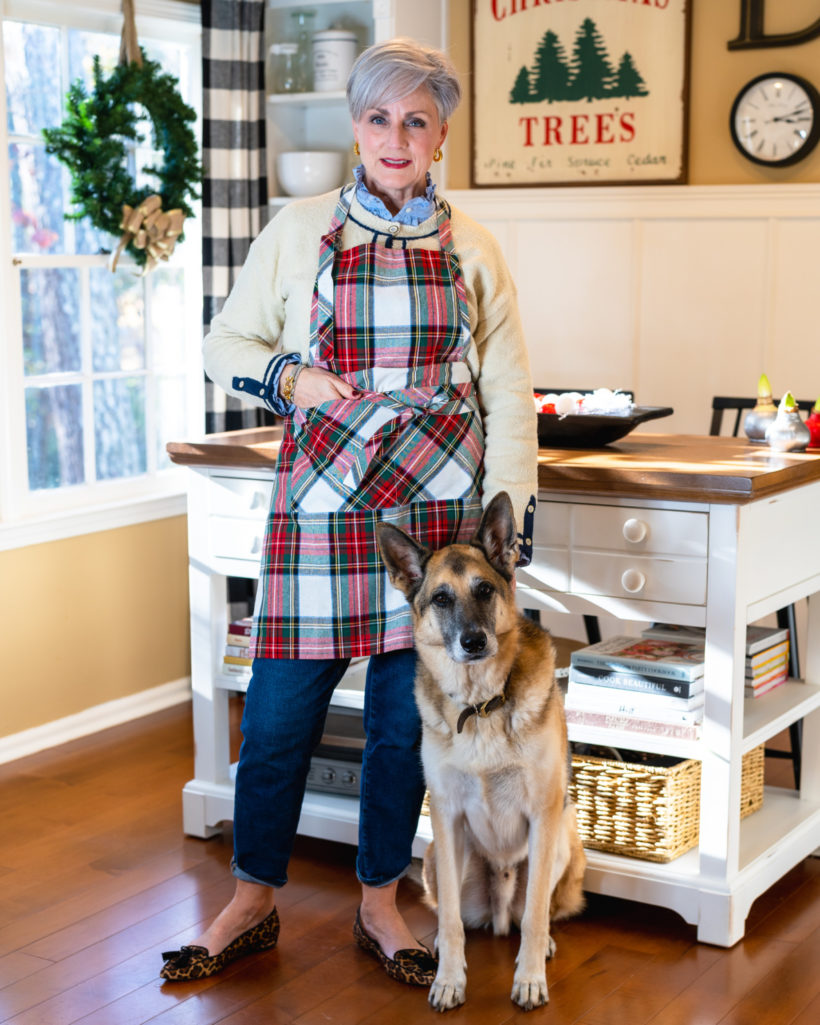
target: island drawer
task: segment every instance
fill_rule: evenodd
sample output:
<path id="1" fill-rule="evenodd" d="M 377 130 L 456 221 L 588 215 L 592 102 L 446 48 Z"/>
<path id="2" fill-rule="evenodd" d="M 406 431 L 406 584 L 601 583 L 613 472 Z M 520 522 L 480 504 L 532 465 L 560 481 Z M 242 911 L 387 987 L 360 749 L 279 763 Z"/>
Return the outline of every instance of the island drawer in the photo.
<path id="1" fill-rule="evenodd" d="M 569 592 L 580 595 L 620 597 L 629 599 L 692 605 L 705 605 L 707 584 L 707 564 L 705 559 L 691 559 L 683 557 L 669 558 L 577 551 L 572 552 Z"/>
<path id="2" fill-rule="evenodd" d="M 699 512 L 639 507 L 593 505 L 576 505 L 572 511 L 572 542 L 574 548 L 591 548 L 615 552 L 679 555 L 689 557 L 706 558 L 708 546 L 708 514 Z"/>

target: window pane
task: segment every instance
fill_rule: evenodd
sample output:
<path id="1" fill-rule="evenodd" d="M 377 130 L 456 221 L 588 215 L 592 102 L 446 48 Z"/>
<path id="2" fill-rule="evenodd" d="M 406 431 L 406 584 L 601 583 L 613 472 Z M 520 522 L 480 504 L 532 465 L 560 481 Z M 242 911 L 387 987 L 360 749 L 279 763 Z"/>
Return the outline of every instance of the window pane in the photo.
<path id="1" fill-rule="evenodd" d="M 84 483 L 81 386 L 77 385 L 66 385 L 46 388 L 26 388 L 26 418 L 29 486 L 32 491 L 80 484 Z"/>
<path id="2" fill-rule="evenodd" d="M 113 70 L 119 61 L 120 36 L 106 33 L 96 33 L 74 29 L 68 31 L 69 61 L 69 80 L 71 84 L 81 77 L 88 92 L 93 88 L 93 56 L 99 55 L 104 75 Z"/>
<path id="3" fill-rule="evenodd" d="M 153 39 L 144 46 L 149 59 L 159 62 L 164 72 L 173 75 L 179 82 L 179 89 L 185 99 L 183 89 L 187 74 L 187 61 L 179 44 L 171 43 L 162 43 Z"/>
<path id="4" fill-rule="evenodd" d="M 186 378 L 179 377 L 159 378 L 157 382 L 157 415 L 158 429 L 156 442 L 157 446 L 156 455 L 158 469 L 164 469 L 172 465 L 166 450 L 166 444 L 170 441 L 178 441 L 187 435 L 186 394 Z"/>
<path id="5" fill-rule="evenodd" d="M 8 131 L 13 134 L 38 135 L 42 128 L 59 124 L 62 119 L 63 90 L 60 81 L 60 31 L 56 27 L 7 21 L 3 27 L 6 85 L 8 109 Z"/>
<path id="6" fill-rule="evenodd" d="M 68 84 L 72 84 L 78 79 L 82 79 L 88 92 L 93 89 L 93 56 L 99 56 L 104 74 L 110 73 L 119 61 L 120 36 L 106 33 L 95 33 L 71 28 L 68 32 L 69 67 Z M 116 246 L 115 238 L 93 226 L 88 220 L 84 219 L 75 223 L 75 239 L 74 252 L 83 255 L 91 255 L 103 252 L 111 252 Z M 71 206 L 67 195 L 66 200 L 66 210 Z"/>
<path id="7" fill-rule="evenodd" d="M 63 213 L 71 210 L 69 177 L 55 157 L 47 155 L 44 146 L 37 143 L 18 143 L 9 145 L 10 179 L 12 218 L 12 250 L 21 253 L 56 253 L 75 252 L 84 256 L 113 251 L 115 244 L 113 236 L 94 227 L 87 219 L 67 223 Z"/>
<path id="8" fill-rule="evenodd" d="M 143 369 L 145 365 L 144 304 L 143 280 L 123 269 L 112 274 L 107 268 L 93 268 L 90 275 L 91 307 L 94 312 L 92 320 L 93 371 L 131 371 Z"/>
<path id="9" fill-rule="evenodd" d="M 62 372 L 78 372 L 81 368 L 80 318 L 80 276 L 78 270 L 63 268 L 23 269 L 20 273 L 25 375 L 30 376 Z"/>
<path id="10" fill-rule="evenodd" d="M 169 372 L 177 370 L 185 364 L 185 325 L 184 276 L 182 268 L 160 265 L 146 279 L 150 293 L 150 320 L 149 327 L 153 353 L 153 363 L 159 372 Z"/>
<path id="11" fill-rule="evenodd" d="M 9 147 L 10 183 L 12 214 L 12 248 L 17 253 L 49 253 L 65 251 L 65 230 L 63 198 L 63 178 L 60 165 L 56 158 L 47 155 L 43 144 L 11 143 Z"/>
<path id="12" fill-rule="evenodd" d="M 100 253 L 111 253 L 116 247 L 116 241 L 115 237 L 93 226 L 89 219 L 85 218 L 79 221 L 73 222 L 74 234 L 74 252 L 80 255 L 96 255 Z"/>
<path id="13" fill-rule="evenodd" d="M 113 479 L 134 476 L 147 472 L 146 456 L 145 383 L 144 378 L 117 378 L 94 382 L 94 410 L 97 480 Z"/>

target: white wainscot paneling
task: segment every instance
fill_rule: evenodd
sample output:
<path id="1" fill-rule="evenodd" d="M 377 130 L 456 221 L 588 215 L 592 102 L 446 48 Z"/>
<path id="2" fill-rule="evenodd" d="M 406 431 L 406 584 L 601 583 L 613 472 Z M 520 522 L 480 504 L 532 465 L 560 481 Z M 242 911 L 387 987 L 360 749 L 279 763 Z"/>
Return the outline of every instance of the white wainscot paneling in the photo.
<path id="1" fill-rule="evenodd" d="M 766 371 L 777 395 L 789 389 L 808 399 L 820 396 L 820 318 L 816 316 L 817 254 L 820 250 L 820 184 L 756 186 L 681 186 L 527 189 L 479 189 L 447 192 L 452 203 L 493 231 L 501 245 L 516 281 L 535 383 L 557 387 L 619 387 L 632 389 L 642 404 L 673 406 L 676 414 L 638 430 L 707 434 L 713 394 L 754 396 L 759 373 Z"/>
<path id="2" fill-rule="evenodd" d="M 673 406 L 675 415 L 654 428 L 685 433 L 708 433 L 711 396 L 754 394 L 758 376 L 765 366 L 764 355 L 769 292 L 765 289 L 768 223 L 763 220 L 695 219 L 657 220 L 643 225 L 641 308 L 636 391 L 640 399 L 648 404 Z"/>
<path id="3" fill-rule="evenodd" d="M 546 387 L 590 387 L 589 340 L 595 339 L 595 380 L 626 389 L 632 382 L 632 340 L 634 336 L 634 265 L 633 227 L 630 221 L 599 220 L 578 222 L 561 221 L 520 224 L 517 236 L 516 273 L 522 319 L 529 345 L 534 384 Z"/>
<path id="4" fill-rule="evenodd" d="M 773 229 L 778 257 L 777 265 L 767 269 L 767 286 L 773 290 L 771 321 L 767 339 L 766 366 L 770 368 L 772 384 L 779 394 L 791 389 L 799 399 L 816 399 L 820 394 L 820 318 L 817 311 L 820 280 L 818 273 L 818 257 L 820 253 L 820 218 L 816 217 L 803 220 L 778 222 Z"/>

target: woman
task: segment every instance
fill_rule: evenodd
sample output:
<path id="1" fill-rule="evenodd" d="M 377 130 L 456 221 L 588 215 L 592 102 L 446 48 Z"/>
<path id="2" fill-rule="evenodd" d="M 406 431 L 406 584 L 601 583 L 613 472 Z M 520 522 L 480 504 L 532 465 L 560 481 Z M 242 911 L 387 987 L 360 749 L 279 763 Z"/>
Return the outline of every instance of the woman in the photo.
<path id="1" fill-rule="evenodd" d="M 321 735 L 329 700 L 351 657 L 369 656 L 364 712 L 366 746 L 363 758 L 357 867 L 363 898 L 353 927 L 357 941 L 398 980 L 427 986 L 435 975 L 435 961 L 412 935 L 396 906 L 397 883 L 408 867 L 424 789 L 419 754 L 420 725 L 412 694 L 415 661 L 408 605 L 386 578 L 375 543 L 375 522 L 388 519 L 433 548 L 472 536 L 484 504 L 500 489 L 510 493 L 522 525 L 536 488 L 536 421 L 526 351 L 510 276 L 494 240 L 485 230 L 438 199 L 427 169 L 440 155 L 461 88 L 446 56 L 404 38 L 366 49 L 351 72 L 347 90 L 359 165 L 350 187 L 286 206 L 256 240 L 227 302 L 205 341 L 205 370 L 226 390 L 268 407 L 285 419 L 254 620 L 253 671 L 246 699 L 235 802 L 234 899 L 191 946 L 167 955 L 161 975 L 170 980 L 211 975 L 242 954 L 273 947 L 279 932 L 274 889 L 284 885 L 312 751 Z"/>

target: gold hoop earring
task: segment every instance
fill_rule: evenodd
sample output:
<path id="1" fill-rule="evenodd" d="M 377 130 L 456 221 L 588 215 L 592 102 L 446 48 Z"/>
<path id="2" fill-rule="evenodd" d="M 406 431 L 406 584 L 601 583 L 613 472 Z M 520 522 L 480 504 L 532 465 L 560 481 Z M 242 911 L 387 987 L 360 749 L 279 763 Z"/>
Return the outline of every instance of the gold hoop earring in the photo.
<path id="1" fill-rule="evenodd" d="M 353 146 L 353 151 L 356 156 L 360 156 L 360 148 L 358 142 L 356 141 Z"/>
<path id="2" fill-rule="evenodd" d="M 443 158 L 443 154 L 441 149 L 437 147 L 433 155 L 433 162 L 440 162 Z"/>

